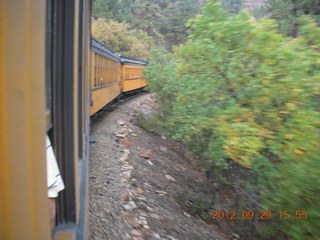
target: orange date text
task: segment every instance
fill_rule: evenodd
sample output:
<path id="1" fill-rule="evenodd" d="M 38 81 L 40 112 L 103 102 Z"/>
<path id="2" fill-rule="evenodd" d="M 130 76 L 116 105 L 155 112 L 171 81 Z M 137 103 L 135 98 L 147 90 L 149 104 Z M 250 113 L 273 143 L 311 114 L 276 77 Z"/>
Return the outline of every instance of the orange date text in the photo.
<path id="1" fill-rule="evenodd" d="M 300 219 L 307 219 L 308 217 L 307 211 L 303 211 L 301 210 L 293 212 L 285 211 L 287 210 L 281 211 L 277 211 L 263 210 L 259 211 L 247 210 L 242 211 L 226 210 L 219 210 L 217 211 L 212 211 L 212 215 L 213 213 L 212 219 L 218 220 L 219 219 L 228 219 L 232 220 L 237 219 L 249 219 L 247 220 L 255 219 L 266 220 L 270 220 L 274 218 L 281 219 L 287 219 L 291 218 Z"/>

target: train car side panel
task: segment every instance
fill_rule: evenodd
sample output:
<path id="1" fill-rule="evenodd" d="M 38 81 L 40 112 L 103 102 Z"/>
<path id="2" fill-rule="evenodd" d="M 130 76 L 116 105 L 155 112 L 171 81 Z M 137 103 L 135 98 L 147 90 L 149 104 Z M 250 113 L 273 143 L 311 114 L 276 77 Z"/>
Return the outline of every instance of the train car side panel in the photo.
<path id="1" fill-rule="evenodd" d="M 120 82 L 116 82 L 112 85 L 111 85 L 98 89 L 92 91 L 92 98 L 93 104 L 90 109 L 90 115 L 92 115 L 97 112 L 106 105 L 116 98 L 120 93 L 120 88 L 119 86 Z"/>
<path id="2" fill-rule="evenodd" d="M 146 81 L 144 79 L 143 81 L 143 76 L 142 72 L 144 67 L 140 66 L 124 65 L 123 63 L 122 68 L 122 75 L 123 73 L 122 80 L 122 85 L 121 83 L 122 88 L 122 92 L 126 92 L 141 88 L 142 88 L 148 85 Z"/>
<path id="3" fill-rule="evenodd" d="M 45 69 L 45 2 L 34 0 L 0 0 L 0 7 L 0 128 L 0 179 L 1 183 L 0 200 L 0 233 L 1 239 L 51 239 L 49 223 L 49 209 L 47 193 L 46 174 L 45 139 L 45 93 L 44 89 Z"/>

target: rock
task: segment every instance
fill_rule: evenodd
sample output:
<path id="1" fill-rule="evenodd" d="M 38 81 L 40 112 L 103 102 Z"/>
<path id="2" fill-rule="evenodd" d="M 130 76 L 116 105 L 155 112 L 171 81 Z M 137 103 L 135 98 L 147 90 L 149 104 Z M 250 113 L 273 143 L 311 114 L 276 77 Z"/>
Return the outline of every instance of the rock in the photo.
<path id="1" fill-rule="evenodd" d="M 129 150 L 131 146 L 131 142 L 128 138 L 124 138 L 121 142 L 121 144 L 123 145 L 123 149 L 124 148 L 127 150 Z"/>
<path id="2" fill-rule="evenodd" d="M 140 188 L 137 188 L 136 193 L 141 195 L 142 194 L 145 192 Z"/>
<path id="3" fill-rule="evenodd" d="M 172 182 L 176 182 L 175 178 L 174 178 L 171 176 L 167 174 L 165 176 L 167 180 L 171 181 Z"/>
<path id="4" fill-rule="evenodd" d="M 129 218 L 129 217 L 133 216 L 133 214 L 127 211 L 125 211 L 122 213 L 125 218 Z"/>
<path id="5" fill-rule="evenodd" d="M 117 120 L 117 124 L 119 124 L 121 126 L 125 125 L 127 123 L 123 120 Z"/>
<path id="6" fill-rule="evenodd" d="M 142 212 L 140 213 L 140 217 L 144 218 L 145 220 L 147 216 L 147 214 L 143 212 Z"/>
<path id="7" fill-rule="evenodd" d="M 167 195 L 167 192 L 159 190 L 155 190 L 155 192 L 161 196 Z"/>
<path id="8" fill-rule="evenodd" d="M 162 135 L 161 138 L 164 140 L 168 139 L 166 137 Z"/>
<path id="9" fill-rule="evenodd" d="M 116 134 L 116 137 L 119 138 L 125 138 L 127 136 L 124 134 Z"/>
<path id="10" fill-rule="evenodd" d="M 139 226 L 139 225 L 136 220 L 134 215 L 132 213 L 128 212 L 124 212 L 123 216 L 124 214 L 124 216 L 128 221 L 133 228 L 138 228 Z"/>
<path id="11" fill-rule="evenodd" d="M 191 217 L 188 213 L 184 212 L 183 213 L 184 215 L 190 218 Z"/>
<path id="12" fill-rule="evenodd" d="M 134 201 L 131 201 L 128 203 L 131 207 L 131 209 L 136 209 L 137 207 Z"/>
<path id="13" fill-rule="evenodd" d="M 127 161 L 129 156 L 129 153 L 126 152 L 121 156 L 120 161 Z"/>
<path id="14" fill-rule="evenodd" d="M 237 239 L 236 240 L 240 239 L 240 236 L 238 234 L 232 233 L 232 235 L 233 239 Z"/>
<path id="15" fill-rule="evenodd" d="M 131 194 L 129 190 L 125 190 L 125 192 L 120 196 L 120 200 L 124 202 L 129 202 L 130 198 L 131 198 Z"/>
<path id="16" fill-rule="evenodd" d="M 177 240 L 179 239 L 172 237 L 174 236 L 168 236 L 166 237 L 170 240 Z"/>
<path id="17" fill-rule="evenodd" d="M 154 232 L 152 233 L 153 235 L 156 239 L 160 239 L 161 238 L 159 234 Z"/>
<path id="18" fill-rule="evenodd" d="M 138 202 L 137 204 L 138 208 L 147 212 L 151 211 L 152 209 L 146 205 L 146 204 L 142 202 Z"/>
<path id="19" fill-rule="evenodd" d="M 125 235 L 125 239 L 127 240 L 132 239 L 130 235 L 127 233 Z"/>
<path id="20" fill-rule="evenodd" d="M 144 186 L 148 187 L 153 188 L 150 184 L 146 183 L 143 183 Z"/>
<path id="21" fill-rule="evenodd" d="M 127 180 L 131 177 L 131 174 L 132 170 L 129 170 L 125 171 L 122 173 L 123 175 Z M 128 178 L 128 179 L 127 179 L 127 178 Z"/>
<path id="22" fill-rule="evenodd" d="M 120 167 L 124 170 L 132 170 L 135 168 L 133 166 L 129 165 L 124 165 Z"/>
<path id="23" fill-rule="evenodd" d="M 133 210 L 131 206 L 129 204 L 125 204 L 124 206 L 123 204 L 124 209 L 128 211 L 129 211 Z"/>
<path id="24" fill-rule="evenodd" d="M 137 196 L 136 199 L 140 200 L 138 201 L 142 201 L 146 202 L 147 200 L 145 196 L 139 195 L 141 196 Z"/>
<path id="25" fill-rule="evenodd" d="M 144 153 L 140 153 L 139 156 L 144 157 L 142 158 L 149 159 L 150 157 L 150 155 Z"/>
<path id="26" fill-rule="evenodd" d="M 155 108 L 156 109 L 160 107 L 161 106 L 157 103 L 152 101 L 149 101 L 145 102 L 145 105 L 151 108 Z"/>
<path id="27" fill-rule="evenodd" d="M 147 225 L 143 225 L 143 226 L 145 229 L 149 229 L 151 228 Z"/>
<path id="28" fill-rule="evenodd" d="M 146 159 L 149 159 L 151 156 L 151 150 L 146 150 L 144 151 L 143 151 L 138 155 Z"/>
<path id="29" fill-rule="evenodd" d="M 141 237 L 142 235 L 143 234 L 139 231 L 134 229 L 134 230 L 131 231 L 132 234 L 137 237 Z"/>
<path id="30" fill-rule="evenodd" d="M 127 149 L 122 150 L 126 153 L 130 154 L 131 151 L 128 149 Z"/>
<path id="31" fill-rule="evenodd" d="M 167 153 L 168 150 L 167 147 L 163 146 L 160 146 L 160 150 L 165 153 Z"/>
<path id="32" fill-rule="evenodd" d="M 117 132 L 119 133 L 117 134 L 123 134 L 127 135 L 129 130 L 126 126 L 125 128 L 123 128 Z"/>
<path id="33" fill-rule="evenodd" d="M 152 213 L 154 214 L 150 214 L 150 218 L 151 217 L 157 220 L 160 220 L 160 216 L 156 214 Z"/>

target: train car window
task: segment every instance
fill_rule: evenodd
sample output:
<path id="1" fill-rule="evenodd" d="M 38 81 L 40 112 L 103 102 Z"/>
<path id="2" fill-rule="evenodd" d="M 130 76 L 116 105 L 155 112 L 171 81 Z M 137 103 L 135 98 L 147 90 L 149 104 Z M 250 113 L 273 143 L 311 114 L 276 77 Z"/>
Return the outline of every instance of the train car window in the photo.
<path id="1" fill-rule="evenodd" d="M 99 87 L 108 84 L 113 83 L 118 81 L 118 79 L 119 63 L 113 60 L 107 58 L 97 53 L 94 53 L 94 71 L 95 75 L 94 80 L 94 87 Z"/>

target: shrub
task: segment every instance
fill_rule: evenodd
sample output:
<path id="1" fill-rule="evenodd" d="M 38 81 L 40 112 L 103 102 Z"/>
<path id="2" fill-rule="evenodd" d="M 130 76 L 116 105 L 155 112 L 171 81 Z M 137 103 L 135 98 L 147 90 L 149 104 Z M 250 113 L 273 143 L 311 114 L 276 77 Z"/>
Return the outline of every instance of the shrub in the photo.
<path id="1" fill-rule="evenodd" d="M 293 217 L 279 225 L 270 225 L 274 234 L 280 231 L 293 239 L 316 239 L 320 236 L 319 219 L 320 206 L 317 202 L 320 191 L 320 186 L 319 107 L 320 54 L 319 50 L 320 29 L 311 19 L 302 19 L 303 24 L 298 38 L 290 38 L 277 33 L 275 21 L 265 19 L 258 22 L 244 11 L 234 16 L 228 15 L 215 0 L 209 0 L 201 15 L 189 22 L 193 31 L 188 42 L 176 49 L 176 55 L 156 53 L 145 74 L 150 84 L 150 89 L 156 92 L 162 105 L 162 116 L 167 134 L 187 144 L 194 153 L 203 157 L 207 171 L 222 169 L 230 169 L 230 163 L 234 162 L 247 168 L 253 181 L 257 181 L 256 189 L 261 194 L 263 207 L 275 211 L 289 210 Z M 298 210 L 306 210 L 310 217 L 306 220 L 297 220 L 294 212 Z"/>

